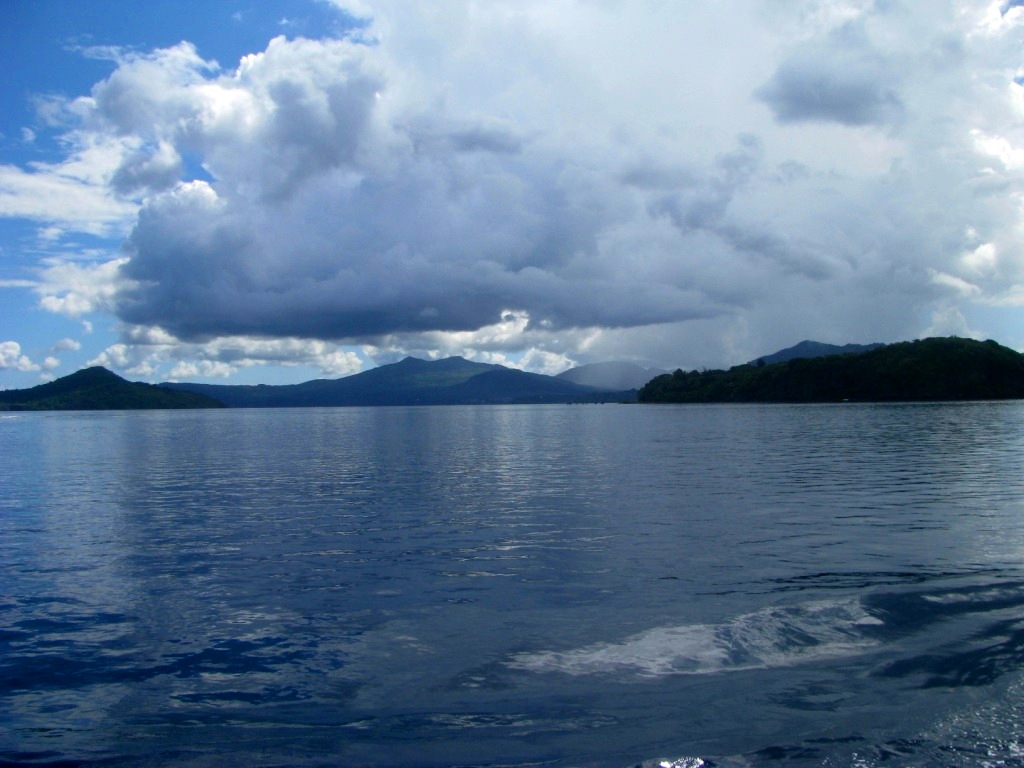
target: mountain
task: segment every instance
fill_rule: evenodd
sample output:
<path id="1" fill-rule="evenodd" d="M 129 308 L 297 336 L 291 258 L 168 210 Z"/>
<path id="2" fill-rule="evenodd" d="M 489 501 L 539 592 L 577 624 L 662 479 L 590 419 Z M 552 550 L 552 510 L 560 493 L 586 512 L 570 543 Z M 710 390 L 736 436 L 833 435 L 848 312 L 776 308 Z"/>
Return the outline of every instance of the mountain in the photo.
<path id="1" fill-rule="evenodd" d="M 599 401 L 624 399 L 628 396 L 626 392 L 615 392 L 613 398 L 607 398 L 607 391 L 563 381 L 555 377 L 512 369 L 499 366 L 494 370 L 478 375 L 448 390 L 445 394 L 452 402 L 473 403 L 544 403 L 574 401 Z"/>
<path id="2" fill-rule="evenodd" d="M 223 403 L 200 394 L 172 391 L 156 385 L 129 382 L 102 367 L 91 367 L 42 385 L 26 389 L 0 391 L 0 410 L 115 410 L 209 408 L 224 407 Z"/>
<path id="3" fill-rule="evenodd" d="M 793 346 L 763 357 L 750 363 L 753 364 L 762 361 L 767 364 L 779 363 L 799 358 L 813 358 L 844 354 L 856 354 L 873 350 L 885 345 L 878 343 L 862 345 L 858 344 L 847 344 L 842 346 L 807 340 L 804 340 Z"/>
<path id="4" fill-rule="evenodd" d="M 620 390 L 638 389 L 656 376 L 661 375 L 668 372 L 660 369 L 647 369 L 635 364 L 626 362 L 605 362 L 579 366 L 560 373 L 555 378 L 586 386 L 609 390 Z"/>
<path id="5" fill-rule="evenodd" d="M 621 391 L 609 392 L 544 375 L 528 373 L 498 365 L 476 363 L 457 356 L 432 362 L 410 357 L 398 362 L 335 380 L 316 380 L 294 385 L 226 385 L 179 383 L 161 385 L 172 389 L 203 394 L 217 399 L 231 407 L 364 406 L 395 405 L 600 402 L 633 399 L 633 393 Z"/>
<path id="6" fill-rule="evenodd" d="M 1024 355 L 991 341 L 982 342 L 956 338 L 931 338 L 918 341 L 887 345 L 866 352 L 811 358 L 799 358 L 775 364 L 760 363 L 737 366 L 727 371 L 677 372 L 655 378 L 637 393 L 639 402 L 818 402 L 861 401 L 928 401 L 1010 399 L 1024 398 Z"/>

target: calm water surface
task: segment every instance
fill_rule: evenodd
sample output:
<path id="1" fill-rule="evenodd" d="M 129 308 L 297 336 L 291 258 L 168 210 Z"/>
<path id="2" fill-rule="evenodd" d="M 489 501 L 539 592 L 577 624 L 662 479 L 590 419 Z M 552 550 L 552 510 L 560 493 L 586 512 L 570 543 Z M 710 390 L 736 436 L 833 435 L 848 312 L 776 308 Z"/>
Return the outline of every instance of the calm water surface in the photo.
<path id="1" fill-rule="evenodd" d="M 543 406 L 12 414 L 0 415 L 0 765 L 99 766 L 626 766 L 659 764 L 740 766 L 1024 766 L 1024 403 L 815 406 Z"/>

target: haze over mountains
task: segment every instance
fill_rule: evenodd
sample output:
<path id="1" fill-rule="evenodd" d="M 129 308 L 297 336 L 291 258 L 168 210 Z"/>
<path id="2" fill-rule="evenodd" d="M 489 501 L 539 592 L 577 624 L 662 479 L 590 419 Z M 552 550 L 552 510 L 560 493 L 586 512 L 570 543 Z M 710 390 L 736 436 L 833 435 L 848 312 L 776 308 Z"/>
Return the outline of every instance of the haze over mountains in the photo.
<path id="1" fill-rule="evenodd" d="M 556 378 L 582 385 L 611 390 L 619 390 L 638 389 L 656 376 L 667 373 L 664 369 L 643 368 L 635 364 L 624 362 L 604 362 L 579 366 L 556 375 Z"/>

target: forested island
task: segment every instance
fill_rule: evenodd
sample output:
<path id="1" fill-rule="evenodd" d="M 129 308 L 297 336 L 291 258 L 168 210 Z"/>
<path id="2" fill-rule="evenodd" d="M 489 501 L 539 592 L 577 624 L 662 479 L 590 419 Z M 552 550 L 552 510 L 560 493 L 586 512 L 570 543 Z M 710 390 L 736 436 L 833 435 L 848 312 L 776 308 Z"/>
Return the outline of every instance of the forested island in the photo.
<path id="1" fill-rule="evenodd" d="M 100 410 L 215 408 L 224 407 L 223 403 L 202 394 L 175 391 L 156 385 L 127 381 L 102 367 L 91 367 L 42 385 L 26 389 L 0 391 L 0 411 Z"/>
<path id="2" fill-rule="evenodd" d="M 685 372 L 680 370 L 654 378 L 639 390 L 638 401 L 644 403 L 770 402 L 791 403 L 861 401 L 942 401 L 1008 399 L 1024 398 L 1024 355 L 990 340 L 984 342 L 952 337 L 927 339 L 888 345 L 858 353 L 795 359 L 769 365 L 762 360 L 729 369 Z"/>

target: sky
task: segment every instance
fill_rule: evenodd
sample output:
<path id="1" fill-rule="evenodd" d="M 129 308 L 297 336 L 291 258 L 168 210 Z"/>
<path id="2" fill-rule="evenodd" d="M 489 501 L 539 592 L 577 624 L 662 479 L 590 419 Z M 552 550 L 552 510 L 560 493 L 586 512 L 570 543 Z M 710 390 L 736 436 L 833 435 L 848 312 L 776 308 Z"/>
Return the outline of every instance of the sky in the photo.
<path id="1" fill-rule="evenodd" d="M 27 387 L 98 364 L 132 380 L 279 384 L 348 375 L 409 356 L 433 359 L 454 355 L 551 374 L 585 363 L 619 360 L 668 369 L 721 368 L 748 361 L 806 339 L 838 344 L 900 341 L 939 335 L 990 338 L 1020 351 L 1024 342 L 1024 0 L 554 0 L 4 0 L 0 10 L 0 388 Z"/>

